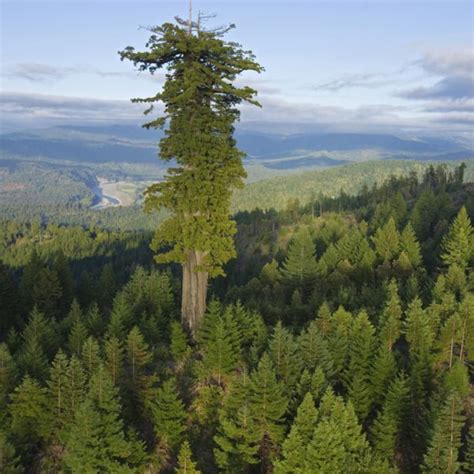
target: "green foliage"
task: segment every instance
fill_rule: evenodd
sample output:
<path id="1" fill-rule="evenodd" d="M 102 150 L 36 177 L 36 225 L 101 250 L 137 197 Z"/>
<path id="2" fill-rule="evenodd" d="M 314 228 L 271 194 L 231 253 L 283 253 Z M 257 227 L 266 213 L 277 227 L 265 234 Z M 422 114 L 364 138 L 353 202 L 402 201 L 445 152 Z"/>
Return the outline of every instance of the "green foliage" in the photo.
<path id="1" fill-rule="evenodd" d="M 167 23 L 154 27 L 145 52 L 137 52 L 130 46 L 120 53 L 122 59 L 128 59 L 141 70 L 153 73 L 164 67 L 174 72 L 165 83 L 161 92 L 153 97 L 134 100 L 150 104 L 160 101 L 165 104 L 165 116 L 146 123 L 146 127 L 161 127 L 168 122 L 168 127 L 160 143 L 160 155 L 163 160 L 175 159 L 178 166 L 169 169 L 166 180 L 149 187 L 146 193 L 146 204 L 148 209 L 165 208 L 171 211 L 171 215 L 159 228 L 152 246 L 158 252 L 163 245 L 171 245 L 172 249 L 158 255 L 159 262 L 185 262 L 191 249 L 203 252 L 204 258 L 201 265 L 212 275 L 221 274 L 223 264 L 235 255 L 232 238 L 236 225 L 228 218 L 232 188 L 240 186 L 245 175 L 241 160 L 243 154 L 238 150 L 232 137 L 234 121 L 238 120 L 239 112 L 236 106 L 242 102 L 257 103 L 253 98 L 256 92 L 249 87 L 238 88 L 232 83 L 241 72 L 251 70 L 259 72 L 263 69 L 255 62 L 252 54 L 243 50 L 237 43 L 224 42 L 216 32 L 199 30 L 194 35 L 178 25 Z"/>
<path id="2" fill-rule="evenodd" d="M 143 454 L 144 448 L 142 444 L 126 437 L 123 422 L 120 416 L 120 404 L 118 400 L 118 393 L 106 371 L 103 367 L 99 367 L 92 377 L 88 394 L 78 409 L 68 436 L 64 458 L 65 467 L 73 472 L 132 472 L 137 459 L 143 460 Z"/>
<path id="3" fill-rule="evenodd" d="M 443 251 L 442 258 L 445 264 L 450 265 L 458 265 L 459 267 L 464 269 L 470 265 L 474 257 L 474 230 L 473 228 L 465 207 L 462 207 L 450 228 L 448 233 L 443 241 Z"/>
<path id="4" fill-rule="evenodd" d="M 178 457 L 178 466 L 175 470 L 176 474 L 199 474 L 202 472 L 196 469 L 196 464 L 192 460 L 192 454 L 190 446 L 188 442 L 184 441 L 181 446 Z"/>

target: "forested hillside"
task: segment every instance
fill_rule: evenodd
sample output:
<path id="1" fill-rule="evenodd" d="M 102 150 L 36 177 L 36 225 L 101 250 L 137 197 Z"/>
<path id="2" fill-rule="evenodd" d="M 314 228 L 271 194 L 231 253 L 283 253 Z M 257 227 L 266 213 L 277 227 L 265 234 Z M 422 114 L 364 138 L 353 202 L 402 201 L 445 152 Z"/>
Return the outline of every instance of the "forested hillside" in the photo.
<path id="1" fill-rule="evenodd" d="M 258 209 L 245 204 L 235 216 L 237 257 L 224 266 L 226 276 L 215 279 L 210 288 L 211 300 L 195 339 L 191 339 L 179 322 L 180 271 L 177 265 L 154 265 L 149 247 L 152 235 L 143 231 L 107 230 L 100 225 L 69 226 L 10 218 L 0 223 L 0 410 L 0 473 L 33 472 L 324 473 L 449 473 L 474 471 L 473 363 L 474 359 L 474 187 L 465 165 L 402 170 L 396 162 L 388 173 L 368 177 L 368 168 L 358 168 L 360 181 L 343 173 L 325 194 L 312 176 L 299 178 L 301 195 L 276 191 L 273 198 L 262 192 Z M 331 186 L 329 176 L 321 173 L 321 185 Z"/>

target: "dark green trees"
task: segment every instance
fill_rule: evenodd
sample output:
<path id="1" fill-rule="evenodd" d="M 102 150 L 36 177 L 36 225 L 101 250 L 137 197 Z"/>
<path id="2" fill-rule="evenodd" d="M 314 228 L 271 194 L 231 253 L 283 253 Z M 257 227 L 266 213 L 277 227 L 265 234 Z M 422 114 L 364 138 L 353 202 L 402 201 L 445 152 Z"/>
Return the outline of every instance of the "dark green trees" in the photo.
<path id="1" fill-rule="evenodd" d="M 261 71 L 252 54 L 235 43 L 226 42 L 220 37 L 228 30 L 206 31 L 190 21 L 185 27 L 168 23 L 152 28 L 146 51 L 138 52 L 129 46 L 120 53 L 121 59 L 128 59 L 142 71 L 148 71 L 152 74 L 164 67 L 168 72 L 167 79 L 161 92 L 150 98 L 133 100 L 152 105 L 145 113 L 151 112 L 155 102 L 164 102 L 164 116 L 149 122 L 144 127 L 157 128 L 166 125 L 165 136 L 160 143 L 160 156 L 165 161 L 176 160 L 177 166 L 169 169 L 166 181 L 150 186 L 146 192 L 146 209 L 167 208 L 172 216 L 162 224 L 153 241 L 153 249 L 159 253 L 157 260 L 161 262 L 179 262 L 183 268 L 182 303 L 181 309 L 183 324 L 195 333 L 205 310 L 208 277 L 223 274 L 222 265 L 235 255 L 232 237 L 235 232 L 235 224 L 228 218 L 232 188 L 240 186 L 245 175 L 241 160 L 243 155 L 237 148 L 233 136 L 233 123 L 240 117 L 236 106 L 242 102 L 257 104 L 254 98 L 256 91 L 248 87 L 236 87 L 232 82 L 244 71 Z M 170 246 L 167 251 L 163 253 L 163 246 Z"/>

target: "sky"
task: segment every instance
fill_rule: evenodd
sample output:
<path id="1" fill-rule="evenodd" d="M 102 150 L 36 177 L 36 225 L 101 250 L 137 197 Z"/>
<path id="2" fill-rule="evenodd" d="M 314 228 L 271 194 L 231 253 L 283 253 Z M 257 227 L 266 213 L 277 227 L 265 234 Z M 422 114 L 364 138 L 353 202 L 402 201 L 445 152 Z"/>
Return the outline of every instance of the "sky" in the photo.
<path id="1" fill-rule="evenodd" d="M 473 135 L 474 121 L 474 1 L 394 0 L 338 1 L 261 0 L 217 1 L 193 0 L 193 11 L 217 15 L 208 22 L 209 27 L 234 23 L 238 26 L 226 36 L 253 51 L 265 70 L 262 74 L 250 73 L 239 79 L 239 84 L 248 84 L 258 90 L 262 108 L 242 106 L 242 126 L 288 131 L 292 133 L 308 128 L 327 131 L 353 131 Z M 1 37 L 0 42 L 0 124 L 3 131 L 72 123 L 142 123 L 142 106 L 130 104 L 130 97 L 154 95 L 161 86 L 163 75 L 152 76 L 135 71 L 132 64 L 120 61 L 117 51 L 129 45 L 143 51 L 148 34 L 145 27 L 173 20 L 175 15 L 187 17 L 189 0 L 144 0 L 46 1 L 0 0 Z"/>

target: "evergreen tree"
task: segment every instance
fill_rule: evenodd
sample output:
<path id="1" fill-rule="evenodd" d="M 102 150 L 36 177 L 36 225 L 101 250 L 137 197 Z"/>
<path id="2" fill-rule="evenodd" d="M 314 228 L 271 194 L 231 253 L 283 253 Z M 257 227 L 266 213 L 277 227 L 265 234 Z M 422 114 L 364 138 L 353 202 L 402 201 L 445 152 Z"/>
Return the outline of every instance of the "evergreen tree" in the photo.
<path id="1" fill-rule="evenodd" d="M 163 449 L 167 452 L 173 452 L 183 441 L 184 434 L 186 430 L 185 424 L 187 416 L 183 403 L 177 395 L 178 391 L 176 383 L 174 379 L 169 379 L 163 383 L 156 393 L 149 405 L 151 411 L 155 434 L 159 440 L 161 449 Z"/>
<path id="2" fill-rule="evenodd" d="M 60 303 L 62 296 L 62 288 L 58 276 L 56 272 L 47 268 L 43 268 L 36 277 L 32 290 L 33 301 L 38 310 L 50 317 L 57 316 L 59 311 Z"/>
<path id="3" fill-rule="evenodd" d="M 42 387 L 33 379 L 29 376 L 25 376 L 20 385 L 16 387 L 11 396 L 11 402 L 8 409 L 11 417 L 10 431 L 16 446 L 20 448 L 19 453 L 26 464 L 32 462 L 32 458 L 36 448 L 43 443 L 44 444 L 49 437 L 51 432 L 51 425 L 52 421 L 48 393 L 46 388 Z"/>
<path id="4" fill-rule="evenodd" d="M 251 380 L 250 401 L 254 427 L 254 431 L 257 435 L 260 443 L 259 450 L 259 454 L 264 464 L 272 459 L 274 450 L 283 437 L 284 429 L 284 417 L 287 409 L 288 401 L 284 395 L 284 390 L 282 385 L 277 381 L 275 373 L 270 357 L 265 353 L 262 357 L 257 368 L 251 375 Z"/>
<path id="5" fill-rule="evenodd" d="M 353 322 L 350 335 L 349 352 L 349 361 L 346 374 L 345 374 L 348 396 L 360 421 L 364 422 L 369 413 L 372 401 L 372 393 L 371 378 L 372 374 L 371 367 L 374 343 L 374 336 L 375 330 L 369 320 L 366 311 L 361 311 Z"/>
<path id="6" fill-rule="evenodd" d="M 394 219 L 390 218 L 388 222 L 382 227 L 377 229 L 372 239 L 375 245 L 375 250 L 378 256 L 384 261 L 390 261 L 398 255 L 400 246 L 400 235 L 396 227 Z"/>
<path id="7" fill-rule="evenodd" d="M 73 324 L 68 338 L 68 343 L 70 354 L 78 356 L 81 354 L 84 344 L 87 339 L 89 334 L 85 325 L 81 319 L 76 319 Z"/>
<path id="8" fill-rule="evenodd" d="M 7 474 L 19 474 L 23 471 L 19 464 L 19 459 L 16 455 L 15 448 L 9 441 L 5 433 L 0 430 L 0 472 Z"/>
<path id="9" fill-rule="evenodd" d="M 300 360 L 297 353 L 297 345 L 291 333 L 278 322 L 274 329 L 273 334 L 269 342 L 269 353 L 278 378 L 282 381 L 287 392 L 291 392 L 300 375 L 301 367 Z"/>
<path id="10" fill-rule="evenodd" d="M 56 257 L 52 270 L 56 273 L 59 283 L 61 290 L 61 296 L 59 302 L 59 310 L 64 314 L 70 306 L 72 302 L 74 295 L 74 283 L 73 276 L 64 253 L 61 250 Z"/>
<path id="11" fill-rule="evenodd" d="M 416 235 L 411 224 L 412 223 L 408 223 L 401 233 L 400 242 L 400 250 L 407 256 L 410 263 L 413 268 L 417 268 L 422 262 L 421 251 L 420 245 L 416 239 Z"/>
<path id="12" fill-rule="evenodd" d="M 229 391 L 223 402 L 223 406 L 219 411 L 219 424 L 217 434 L 213 437 L 217 447 L 214 452 L 217 465 L 222 469 L 228 471 L 235 470 L 236 472 L 245 470 L 248 465 L 256 464 L 258 460 L 257 454 L 259 446 L 259 435 L 255 432 L 252 411 L 252 407 L 250 399 L 250 381 L 245 368 L 241 375 L 236 377 L 229 388 Z"/>
<path id="13" fill-rule="evenodd" d="M 317 264 L 315 255 L 316 251 L 311 235 L 307 227 L 302 227 L 294 237 L 288 248 L 288 253 L 281 270 L 282 275 L 287 282 L 293 287 L 299 288 L 307 292 L 316 279 L 317 273 Z"/>
<path id="14" fill-rule="evenodd" d="M 305 464 L 306 452 L 306 448 L 312 439 L 317 419 L 317 410 L 314 404 L 313 398 L 311 394 L 307 393 L 298 409 L 296 417 L 293 423 L 289 434 L 283 444 L 283 460 L 275 462 L 275 473 L 293 473 L 303 471 Z"/>
<path id="15" fill-rule="evenodd" d="M 187 336 L 185 332 L 177 321 L 172 321 L 171 325 L 171 329 L 170 352 L 175 362 L 179 367 L 190 356 L 191 350 L 190 346 L 188 344 L 188 340 Z"/>
<path id="16" fill-rule="evenodd" d="M 102 361 L 100 353 L 100 347 L 96 339 L 91 336 L 86 339 L 83 345 L 81 353 L 81 360 L 84 368 L 89 379 L 100 365 Z"/>
<path id="17" fill-rule="evenodd" d="M 64 386 L 64 403 L 63 401 L 64 409 L 64 418 L 69 421 L 73 420 L 79 407 L 84 400 L 86 393 L 86 374 L 80 361 L 76 356 L 72 356 L 69 362 L 66 375 L 66 382 Z"/>
<path id="18" fill-rule="evenodd" d="M 117 385 L 123 374 L 124 355 L 124 351 L 122 343 L 116 337 L 112 336 L 112 337 L 106 339 L 104 346 L 105 348 L 105 367 L 109 374 L 114 385 Z"/>
<path id="19" fill-rule="evenodd" d="M 402 424 L 407 416 L 409 396 L 409 388 L 408 381 L 404 375 L 400 375 L 393 380 L 388 387 L 386 396 L 381 409 L 378 413 L 371 429 L 371 433 L 374 449 L 382 459 L 390 460 L 394 465 L 397 452 L 399 438 L 401 431 Z"/>
<path id="20" fill-rule="evenodd" d="M 118 400 L 118 393 L 106 371 L 103 367 L 99 367 L 92 377 L 89 391 L 85 400 L 81 405 L 75 417 L 67 439 L 64 461 L 65 468 L 75 472 L 130 472 L 134 466 L 134 460 L 139 458 L 144 449 L 142 444 L 126 438 L 123 422 L 120 416 L 120 404 Z"/>
<path id="21" fill-rule="evenodd" d="M 461 268 L 466 269 L 474 257 L 474 230 L 465 207 L 463 206 L 451 226 L 448 233 L 443 241 L 443 251 L 442 258 L 445 264 L 450 265 L 457 265 Z"/>
<path id="22" fill-rule="evenodd" d="M 436 420 L 433 433 L 429 447 L 424 459 L 423 472 L 430 473 L 439 474 L 443 473 L 450 474 L 457 472 L 461 466 L 459 459 L 459 451 L 461 444 L 461 430 L 464 423 L 464 417 L 462 414 L 462 403 L 458 395 L 454 392 L 449 395 Z"/>
<path id="23" fill-rule="evenodd" d="M 130 306 L 126 300 L 125 295 L 119 293 L 114 300 L 112 312 L 111 311 L 109 324 L 107 330 L 107 335 L 110 337 L 115 337 L 119 339 L 124 339 L 128 328 L 132 319 L 132 310 Z"/>
<path id="24" fill-rule="evenodd" d="M 330 378 L 333 373 L 333 363 L 327 341 L 323 338 L 320 324 L 317 324 L 321 321 L 319 319 L 312 321 L 306 330 L 302 332 L 298 342 L 298 347 L 300 351 L 302 361 L 304 362 L 304 367 L 313 372 L 317 366 L 321 367 L 326 377 Z"/>
<path id="25" fill-rule="evenodd" d="M 53 436 L 57 439 L 59 438 L 59 434 L 68 421 L 65 402 L 66 396 L 68 379 L 67 375 L 69 362 L 67 356 L 60 350 L 57 354 L 52 363 L 50 374 L 50 378 L 48 382 L 48 391 L 50 402 L 50 408 L 52 412 L 53 426 Z"/>
<path id="26" fill-rule="evenodd" d="M 170 217 L 160 225 L 152 245 L 159 253 L 164 245 L 171 245 L 168 251 L 157 256 L 159 263 L 179 262 L 183 267 L 182 302 L 182 322 L 194 333 L 197 329 L 205 311 L 208 276 L 223 274 L 222 265 L 235 255 L 232 237 L 236 230 L 235 223 L 228 218 L 232 188 L 241 186 L 245 173 L 242 164 L 242 153 L 237 149 L 233 134 L 233 124 L 240 114 L 236 106 L 242 102 L 257 104 L 254 98 L 256 91 L 248 87 L 238 88 L 233 83 L 239 74 L 247 70 L 260 72 L 262 68 L 254 61 L 254 56 L 233 42 L 226 42 L 220 38 L 228 29 L 206 31 L 190 21 L 185 27 L 168 23 L 152 28 L 152 34 L 146 46 L 150 49 L 140 53 L 129 47 L 120 53 L 122 59 L 130 60 L 143 71 L 147 70 L 152 73 L 165 66 L 170 72 L 169 77 L 160 93 L 151 98 L 134 100 L 150 104 L 161 100 L 165 106 L 165 115 L 146 124 L 147 129 L 161 127 L 168 123 L 168 127 L 160 143 L 160 156 L 164 161 L 176 160 L 178 166 L 170 169 L 165 181 L 150 186 L 146 192 L 146 208 L 151 209 L 166 207 L 170 212 Z"/>
<path id="27" fill-rule="evenodd" d="M 17 370 L 15 362 L 10 352 L 6 343 L 2 342 L 0 345 L 0 425 L 1 427 L 8 401 L 8 396 L 15 386 L 17 377 Z"/>
<path id="28" fill-rule="evenodd" d="M 196 463 L 192 462 L 192 454 L 190 446 L 188 442 L 184 441 L 181 446 L 178 457 L 178 466 L 175 470 L 176 474 L 202 474 L 196 467 Z"/>

